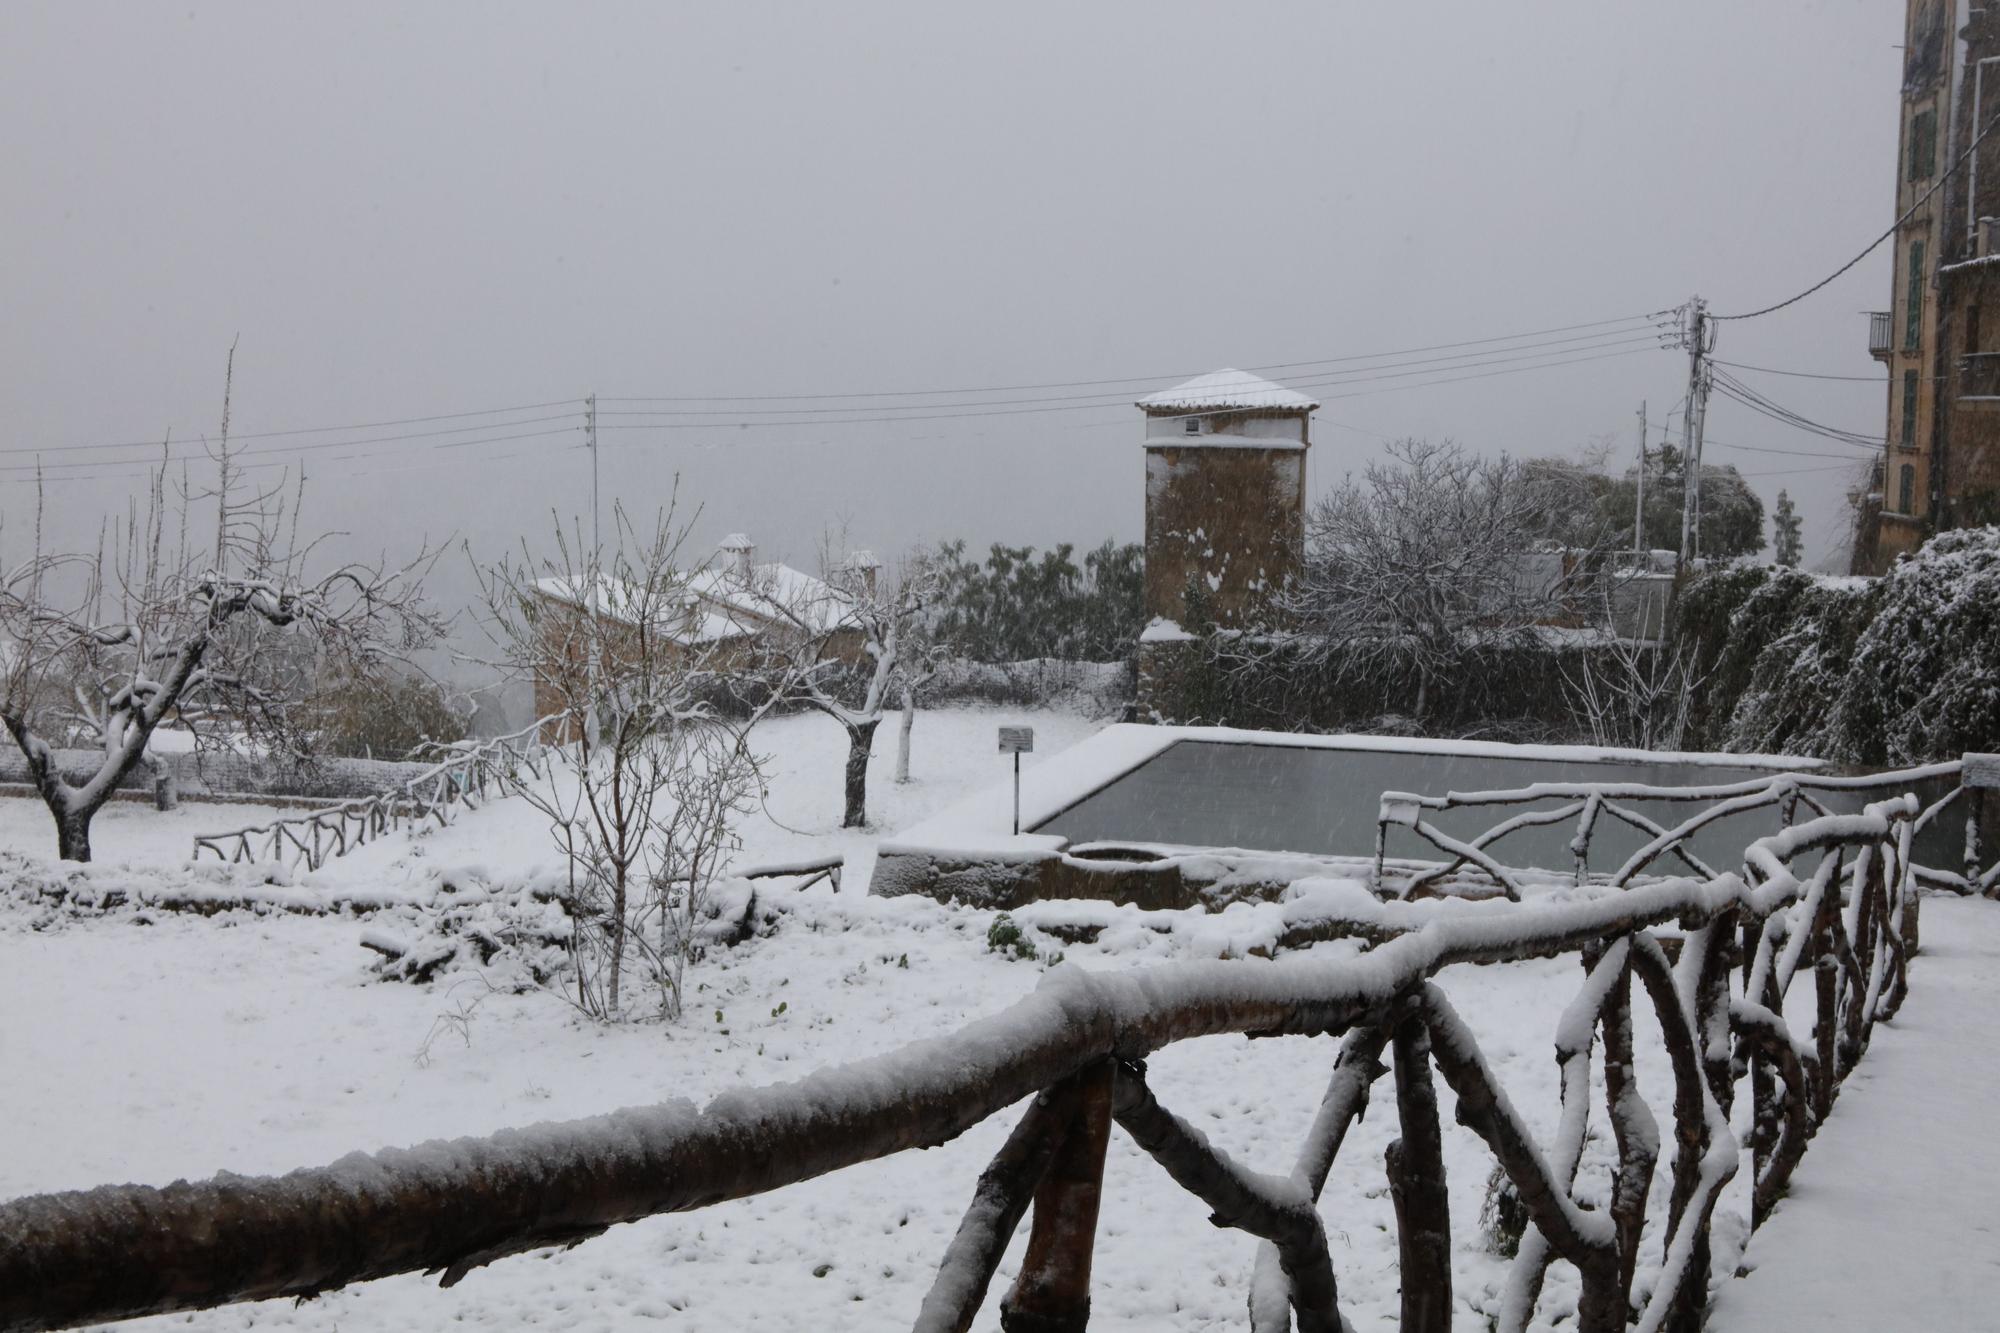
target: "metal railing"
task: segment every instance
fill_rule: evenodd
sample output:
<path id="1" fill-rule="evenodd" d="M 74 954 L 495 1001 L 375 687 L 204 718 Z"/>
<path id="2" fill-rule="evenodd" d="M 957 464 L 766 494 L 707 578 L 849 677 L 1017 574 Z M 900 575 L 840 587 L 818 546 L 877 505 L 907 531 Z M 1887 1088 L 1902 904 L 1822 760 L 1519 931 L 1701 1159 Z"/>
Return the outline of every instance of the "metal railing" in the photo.
<path id="1" fill-rule="evenodd" d="M 475 808 L 490 796 L 504 794 L 522 767 L 539 774 L 543 748 L 537 738 L 543 723 L 454 753 L 433 767 L 390 790 L 299 815 L 223 833 L 195 835 L 192 856 L 198 862 L 206 852 L 227 863 L 272 862 L 315 871 L 328 861 L 405 827 L 434 819 L 439 826 L 447 825 L 458 808 Z"/>
<path id="2" fill-rule="evenodd" d="M 1342 1329 L 1335 1267 L 1317 1202 L 1336 1154 L 1391 1054 L 1400 1134 L 1386 1166 L 1398 1224 L 1404 1333 L 1442 1333 L 1452 1319 L 1450 1222 L 1434 1072 L 1455 1092 L 1458 1118 L 1484 1140 L 1530 1217 L 1505 1290 L 1498 1327 L 1518 1331 L 1532 1319 L 1549 1261 L 1562 1258 L 1582 1275 L 1574 1327 L 1589 1333 L 1626 1329 L 1659 1156 L 1670 1152 L 1660 1267 L 1635 1315 L 1639 1330 L 1697 1330 L 1708 1284 L 1710 1216 L 1740 1157 L 1729 1114 L 1738 1084 L 1750 1079 L 1754 1224 L 1767 1215 L 1874 1028 L 1903 1002 L 1918 903 L 1909 851 L 1920 804 L 1907 793 L 1852 814 L 1818 816 L 1750 844 L 1740 872 L 1657 880 L 1572 901 L 1440 911 L 1361 957 L 1188 962 L 1121 973 L 1056 968 L 1026 1000 L 956 1032 L 782 1085 L 726 1093 L 699 1111 L 682 1102 L 366 1156 L 279 1177 L 224 1176 L 162 1188 L 115 1186 L 0 1204 L 0 1329 L 38 1329 L 324 1291 L 401 1272 L 439 1272 L 447 1287 L 494 1259 L 545 1246 L 577 1244 L 619 1223 L 767 1192 L 832 1171 L 948 1140 L 1027 1097 L 1032 1102 L 987 1168 L 913 1323 L 923 1333 L 969 1328 L 1019 1222 L 1032 1211 L 1027 1249 L 1000 1311 L 1006 1329 L 1084 1328 L 1107 1139 L 1115 1122 L 1226 1225 L 1262 1240 L 1247 1296 L 1255 1331 Z M 1155 1100 L 1143 1062 L 1167 1044 L 1218 1033 L 1341 1037 L 1339 1054 L 1316 1119 L 1288 1175 L 1250 1172 Z M 1588 974 L 1555 1029 L 1563 1112 L 1552 1142 L 1537 1144 L 1438 980 L 1452 965 L 1578 954 Z M 1672 1069 L 1672 1134 L 1663 1133 L 1638 1089 L 1630 994 L 1636 979 L 1657 1017 Z M 1579 1204 L 1576 1177 L 1589 1125 L 1598 1041 L 1617 1161 L 1608 1208 Z M 1818 1001 L 1811 1044 L 1795 1043 L 1782 1017 L 1785 992 L 1809 974 Z"/>
<path id="3" fill-rule="evenodd" d="M 1886 361 L 1892 353 L 1893 347 L 1892 324 L 1892 312 L 1868 312 L 1869 324 L 1869 352 L 1872 357 Z"/>

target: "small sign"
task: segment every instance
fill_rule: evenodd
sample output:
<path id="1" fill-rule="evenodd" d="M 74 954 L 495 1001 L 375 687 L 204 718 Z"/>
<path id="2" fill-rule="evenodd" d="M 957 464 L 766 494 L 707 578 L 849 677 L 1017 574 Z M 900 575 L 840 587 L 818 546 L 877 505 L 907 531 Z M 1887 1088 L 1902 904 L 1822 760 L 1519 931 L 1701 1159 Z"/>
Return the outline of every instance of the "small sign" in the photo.
<path id="1" fill-rule="evenodd" d="M 1963 755 L 1962 780 L 1964 786 L 1975 789 L 1989 789 L 2000 788 L 2000 754 L 1967 753 Z"/>
<path id="2" fill-rule="evenodd" d="M 998 728 L 998 752 L 1004 754 L 1030 753 L 1034 751 L 1034 732 L 1032 727 L 1024 726 L 1003 726 Z"/>

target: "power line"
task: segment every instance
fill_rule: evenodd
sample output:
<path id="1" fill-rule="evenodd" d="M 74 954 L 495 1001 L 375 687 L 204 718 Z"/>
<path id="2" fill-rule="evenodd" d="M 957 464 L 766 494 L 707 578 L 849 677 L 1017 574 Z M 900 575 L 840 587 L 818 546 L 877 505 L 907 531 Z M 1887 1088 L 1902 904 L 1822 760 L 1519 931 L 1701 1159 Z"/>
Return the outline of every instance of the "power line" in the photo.
<path id="1" fill-rule="evenodd" d="M 1552 351 L 1536 351 L 1566 344 L 1582 344 L 1563 348 L 1562 353 L 1658 341 L 1655 334 L 1643 333 L 1623 338 L 1598 334 L 1497 348 L 1488 351 L 1385 364 L 1293 380 L 1280 388 L 1291 389 L 1332 386 L 1431 373 L 1426 367 L 1465 369 L 1559 354 Z M 1078 404 L 1071 410 L 1130 405 L 1129 394 L 1080 394 L 1049 397 L 962 401 L 951 403 L 812 408 L 675 409 L 625 409 L 601 412 L 604 417 L 721 417 L 725 423 L 752 417 L 791 417 L 839 420 L 834 414 L 881 412 L 919 412 L 938 409 L 1020 408 L 1044 404 Z M 1502 356 L 1502 352 L 1523 352 L 1520 356 Z M 1455 366 L 1441 366 L 1449 362 L 1461 363 Z"/>
<path id="2" fill-rule="evenodd" d="M 1883 440 L 1869 434 L 1825 425 L 1787 408 L 1725 371 L 1716 371 L 1715 384 L 1726 396 L 1765 415 L 1799 429 L 1841 442 L 1872 448 L 1882 448 Z"/>
<path id="3" fill-rule="evenodd" d="M 860 398 L 921 397 L 982 393 L 1016 392 L 1122 384 L 1148 384 L 1164 379 L 1187 379 L 1207 371 L 1184 371 L 1102 379 L 912 390 L 761 395 L 601 396 L 600 402 L 718 402 L 825 401 Z M 1611 319 L 1586 322 L 1477 339 L 1303 361 L 1245 366 L 1251 372 L 1277 371 L 1320 365 L 1329 365 L 1485 345 L 1606 326 L 1657 320 L 1664 310 Z"/>
<path id="4" fill-rule="evenodd" d="M 1965 150 L 1911 206 L 1858 254 L 1818 282 L 1791 297 L 1761 309 L 1733 315 L 1710 315 L 1710 319 L 1731 321 L 1755 318 L 1781 310 L 1819 291 L 1853 268 L 1900 229 L 1968 160 L 1989 132 L 2000 123 L 2000 116 L 1996 116 L 1974 137 Z"/>
<path id="5" fill-rule="evenodd" d="M 375 429 L 392 426 L 507 414 L 575 403 L 580 407 L 581 399 L 563 399 L 530 404 L 336 426 L 321 426 L 252 433 L 240 433 L 231 437 L 235 440 L 269 439 L 301 435 Z M 168 443 L 167 437 L 159 439 L 120 442 L 41 446 L 18 446 L 0 447 L 0 454 L 29 454 L 139 448 L 158 448 Z M 185 438 L 180 442 L 188 447 L 209 442 L 198 436 Z M 465 430 L 487 429 L 487 425 L 458 428 Z"/>
<path id="6" fill-rule="evenodd" d="M 480 425 L 396 434 L 362 439 L 327 441 L 306 444 L 271 446 L 261 449 L 246 449 L 234 455 L 238 457 L 261 457 L 269 455 L 293 455 L 420 439 L 426 439 L 469 432 L 538 424 L 573 419 L 577 413 L 559 413 L 504 422 L 487 422 Z M 162 461 L 184 461 L 197 456 L 190 452 L 178 456 L 166 455 L 149 458 L 98 459 L 75 463 L 25 464 L 0 464 L 0 471 L 17 473 L 108 466 L 143 465 L 150 468 Z M 466 441 L 427 447 L 450 448 Z M 59 448 L 47 452 L 65 452 Z"/>
<path id="7" fill-rule="evenodd" d="M 1821 473 L 1831 471 L 1852 471 L 1853 463 L 1780 469 L 1768 471 L 1738 472 L 1738 475 L 1746 478 L 1755 477 L 1788 476 Z M 1857 458 L 1856 462 L 1866 462 Z"/>
<path id="8" fill-rule="evenodd" d="M 48 476 L 44 469 L 39 479 L 54 482 L 130 478 L 149 475 L 162 465 L 140 466 L 129 460 L 101 460 L 83 464 L 52 464 L 47 467 L 99 467 L 113 470 Z M 582 426 L 572 426 L 553 430 L 525 432 L 424 446 L 426 452 L 479 447 L 527 439 L 545 439 L 580 433 Z M 322 461 L 333 462 L 376 459 L 394 456 L 408 456 L 409 451 L 378 450 L 359 454 L 334 455 Z M 287 467 L 304 460 L 289 458 L 275 461 L 243 463 L 239 465 L 245 471 Z M 370 475 L 401 470 L 397 469 L 371 469 Z M 344 443 L 327 447 L 350 447 Z M 30 465 L 26 470 L 34 472 L 38 471 Z"/>
<path id="9" fill-rule="evenodd" d="M 1782 448 L 1726 443 L 1710 437 L 1706 442 L 1728 450 L 1813 458 L 1837 458 L 1857 462 L 1869 462 L 1869 454 L 1842 454 L 1820 451 L 1791 450 Z"/>
<path id="10" fill-rule="evenodd" d="M 1714 358 L 1710 358 L 1713 364 L 1762 373 L 1791 377 L 1824 380 L 1861 382 L 1880 385 L 1886 383 L 1886 374 L 1875 376 L 1843 375 L 1791 371 L 1751 365 Z"/>
<path id="11" fill-rule="evenodd" d="M 1089 405 L 1036 407 L 872 417 L 851 417 L 786 421 L 754 420 L 627 422 L 600 425 L 602 431 L 672 431 L 695 430 L 726 431 L 806 428 L 941 420 L 972 419 L 1085 411 L 1099 411 L 1122 406 L 1116 402 Z M 1328 401 L 1433 386 L 1639 354 L 1654 349 L 1646 346 L 1589 356 L 1568 356 L 1549 360 L 1550 352 L 1531 358 L 1505 358 L 1501 360 L 1536 360 L 1540 363 L 1427 380 L 1418 383 L 1325 396 Z M 1226 415 L 1231 409 L 1219 409 L 1214 412 L 1176 414 L 1181 415 Z M 1652 343 L 1651 337 L 1629 341 Z M 1436 371 L 1418 371 L 1409 374 L 1436 374 Z M 1401 377 L 1390 375 L 1379 378 L 1388 379 Z"/>

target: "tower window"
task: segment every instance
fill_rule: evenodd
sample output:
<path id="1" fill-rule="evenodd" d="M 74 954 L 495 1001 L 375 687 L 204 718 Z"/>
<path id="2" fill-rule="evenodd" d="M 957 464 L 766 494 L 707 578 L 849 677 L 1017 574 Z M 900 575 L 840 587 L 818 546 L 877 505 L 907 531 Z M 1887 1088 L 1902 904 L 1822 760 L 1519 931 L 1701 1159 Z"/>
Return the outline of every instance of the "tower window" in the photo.
<path id="1" fill-rule="evenodd" d="M 1908 253 L 1908 269 L 1906 287 L 1906 312 L 1905 351 L 1917 351 L 1920 344 L 1921 315 L 1923 303 L 1924 265 L 1926 249 L 1924 240 L 1918 239 L 1911 243 Z"/>
<path id="2" fill-rule="evenodd" d="M 1929 180 L 1935 171 L 1937 114 L 1934 108 L 1912 116 L 1906 179 L 1911 182 Z"/>
<path id="3" fill-rule="evenodd" d="M 1899 497 L 1898 512 L 1907 515 L 1913 515 L 1915 511 L 1915 466 L 1907 463 L 1901 466 L 1899 476 Z"/>
<path id="4" fill-rule="evenodd" d="M 1190 435 L 1198 435 L 1201 430 L 1201 423 L 1199 417 L 1189 417 L 1184 420 L 1184 433 Z"/>
<path id="5" fill-rule="evenodd" d="M 1918 372 L 1914 370 L 1904 371 L 1901 423 L 1901 446 L 1907 450 L 1914 450 L 1916 446 L 1918 389 Z"/>

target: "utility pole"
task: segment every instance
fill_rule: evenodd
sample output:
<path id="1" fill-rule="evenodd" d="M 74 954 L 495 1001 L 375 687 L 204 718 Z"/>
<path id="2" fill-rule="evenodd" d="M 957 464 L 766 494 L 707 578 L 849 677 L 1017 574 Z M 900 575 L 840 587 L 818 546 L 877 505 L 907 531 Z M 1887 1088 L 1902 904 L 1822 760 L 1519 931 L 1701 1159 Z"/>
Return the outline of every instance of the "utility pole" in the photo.
<path id="1" fill-rule="evenodd" d="M 594 569 L 601 550 L 599 528 L 599 483 L 598 444 L 596 414 L 596 397 L 594 391 L 585 400 L 585 417 L 586 445 L 590 453 L 592 490 L 592 565 Z"/>
<path id="2" fill-rule="evenodd" d="M 588 736 L 575 739 L 584 744 L 595 744 L 599 735 L 599 674 L 602 650 L 600 618 L 604 609 L 604 582 L 599 524 L 599 458 L 596 415 L 596 396 L 594 391 L 585 398 L 585 418 L 586 446 L 590 454 L 592 494 L 592 541 L 586 564 L 586 584 L 583 595 L 583 603 L 589 626 L 587 649 L 589 656 L 588 686 L 590 699 L 583 722 Z"/>
<path id="3" fill-rule="evenodd" d="M 1635 505 L 1635 522 L 1633 550 L 1637 553 L 1647 551 L 1644 534 L 1644 514 L 1646 471 L 1647 404 L 1643 399 L 1638 414 L 1638 466 Z"/>
<path id="4" fill-rule="evenodd" d="M 1684 473 L 1683 513 L 1679 559 L 1682 569 L 1699 556 L 1700 485 L 1703 424 L 1710 379 L 1707 357 L 1712 347 L 1712 326 L 1706 315 L 1706 302 L 1697 295 L 1687 304 L 1682 337 L 1690 355 L 1688 405 L 1683 418 L 1682 462 Z"/>

